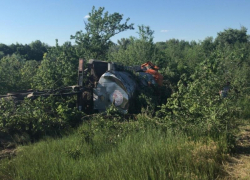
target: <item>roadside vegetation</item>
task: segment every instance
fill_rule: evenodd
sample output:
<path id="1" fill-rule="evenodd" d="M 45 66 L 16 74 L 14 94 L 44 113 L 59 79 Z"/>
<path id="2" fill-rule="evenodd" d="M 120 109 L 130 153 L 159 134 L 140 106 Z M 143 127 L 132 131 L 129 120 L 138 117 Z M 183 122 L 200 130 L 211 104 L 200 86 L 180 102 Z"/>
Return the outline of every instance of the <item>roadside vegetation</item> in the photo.
<path id="1" fill-rule="evenodd" d="M 124 16 L 118 13 L 110 14 L 103 8 L 96 9 L 94 6 L 85 25 L 85 31 L 76 32 L 71 38 L 75 40 L 75 46 L 68 42 L 60 46 L 56 40 L 56 45 L 51 47 L 37 40 L 28 45 L 13 44 L 9 45 L 0 44 L 0 95 L 8 92 L 33 88 L 38 90 L 47 89 L 53 89 L 76 84 L 77 76 L 78 58 L 88 59 L 93 58 L 107 61 L 118 62 L 125 65 L 139 65 L 149 60 L 159 66 L 164 78 L 163 86 L 145 90 L 137 96 L 135 107 L 137 114 L 121 115 L 114 106 L 109 107 L 105 114 L 86 115 L 75 108 L 75 98 L 39 98 L 32 101 L 27 99 L 22 104 L 17 104 L 13 101 L 0 100 L 0 150 L 4 151 L 11 150 L 15 151 L 7 158 L 1 158 L 0 152 L 0 179 L 172 179 L 221 179 L 227 176 L 227 172 L 222 165 L 235 150 L 239 124 L 248 123 L 250 115 L 249 110 L 250 104 L 249 90 L 250 68 L 250 39 L 245 26 L 238 29 L 226 29 L 218 34 L 216 38 L 208 37 L 204 40 L 198 42 L 173 39 L 163 42 L 153 42 L 154 31 L 148 26 L 138 25 L 138 37 L 122 38 L 116 44 L 109 39 L 120 32 L 134 29 L 134 25 L 129 23 L 129 18 L 122 22 Z M 230 83 L 229 92 L 223 89 Z M 157 89 L 158 94 L 151 93 Z"/>

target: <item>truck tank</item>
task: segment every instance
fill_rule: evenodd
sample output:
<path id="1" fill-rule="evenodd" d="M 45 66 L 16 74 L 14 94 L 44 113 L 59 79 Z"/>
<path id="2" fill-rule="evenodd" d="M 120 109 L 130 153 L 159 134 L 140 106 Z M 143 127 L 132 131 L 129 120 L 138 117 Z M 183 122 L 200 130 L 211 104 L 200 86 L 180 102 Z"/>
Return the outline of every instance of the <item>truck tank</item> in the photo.
<path id="1" fill-rule="evenodd" d="M 133 78 L 128 72 L 118 71 L 108 71 L 101 76 L 98 82 L 97 86 L 93 91 L 94 109 L 100 111 L 98 112 L 102 112 L 106 110 L 106 108 L 113 104 L 117 107 L 119 111 L 123 113 L 127 113 L 128 111 L 130 100 L 133 97 L 137 87 L 137 84 Z"/>
<path id="2" fill-rule="evenodd" d="M 133 98 L 137 90 L 139 90 L 148 86 L 157 84 L 153 76 L 149 74 L 144 72 L 136 72 L 135 67 L 127 67 L 123 70 L 116 70 L 114 63 L 107 66 L 111 69 L 106 72 L 100 77 L 98 82 L 96 86 L 93 90 L 93 94 L 94 110 L 97 110 L 98 112 L 102 112 L 106 111 L 106 108 L 113 104 L 117 107 L 120 112 L 125 114 L 128 113 L 129 105 L 133 102 Z M 137 78 L 127 71 L 134 71 Z"/>

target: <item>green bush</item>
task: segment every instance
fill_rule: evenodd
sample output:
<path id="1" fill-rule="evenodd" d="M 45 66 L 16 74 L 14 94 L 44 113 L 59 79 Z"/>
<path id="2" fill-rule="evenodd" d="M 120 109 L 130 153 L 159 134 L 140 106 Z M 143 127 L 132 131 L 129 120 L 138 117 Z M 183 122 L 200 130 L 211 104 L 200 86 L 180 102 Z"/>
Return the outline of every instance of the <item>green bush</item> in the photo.
<path id="1" fill-rule="evenodd" d="M 76 101 L 73 99 L 67 99 L 50 97 L 46 99 L 40 98 L 36 100 L 32 100 L 26 99 L 21 104 L 17 104 L 13 101 L 2 100 L 1 102 L 0 115 L 0 131 L 7 133 L 11 135 L 19 134 L 20 135 L 25 133 L 29 135 L 31 139 L 37 139 L 43 136 L 56 135 L 60 135 L 64 131 L 76 126 L 81 122 L 81 118 L 83 113 L 79 111 L 75 108 L 71 108 L 71 104 Z"/>
<path id="2" fill-rule="evenodd" d="M 187 132 L 196 128 L 201 129 L 205 135 L 209 134 L 214 135 L 219 134 L 226 130 L 230 130 L 235 128 L 235 124 L 234 122 L 239 112 L 239 108 L 236 104 L 238 97 L 236 93 L 232 91 L 229 93 L 227 98 L 223 98 L 219 96 L 220 86 L 221 88 L 221 82 L 223 82 L 223 76 L 220 75 L 223 71 L 223 64 L 217 59 L 208 59 L 202 63 L 198 66 L 195 73 L 189 77 L 185 74 L 182 75 L 180 80 L 177 85 L 178 91 L 173 93 L 170 99 L 168 99 L 167 103 L 161 106 L 161 109 L 158 113 L 158 117 L 162 119 L 161 121 L 167 123 L 169 127 L 176 128 L 183 131 L 183 130 Z"/>

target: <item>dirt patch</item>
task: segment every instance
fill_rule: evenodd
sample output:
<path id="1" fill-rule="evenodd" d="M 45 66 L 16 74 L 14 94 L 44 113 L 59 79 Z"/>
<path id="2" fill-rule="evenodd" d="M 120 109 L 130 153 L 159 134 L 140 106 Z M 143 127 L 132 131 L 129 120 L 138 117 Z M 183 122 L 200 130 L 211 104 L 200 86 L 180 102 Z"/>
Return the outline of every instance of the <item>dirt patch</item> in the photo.
<path id="1" fill-rule="evenodd" d="M 250 125 L 242 127 L 241 126 L 241 131 L 237 139 L 236 149 L 235 150 L 235 154 L 231 157 L 227 160 L 229 161 L 224 164 L 225 171 L 226 171 L 228 175 L 228 176 L 224 178 L 229 180 L 236 179 L 250 179 Z"/>

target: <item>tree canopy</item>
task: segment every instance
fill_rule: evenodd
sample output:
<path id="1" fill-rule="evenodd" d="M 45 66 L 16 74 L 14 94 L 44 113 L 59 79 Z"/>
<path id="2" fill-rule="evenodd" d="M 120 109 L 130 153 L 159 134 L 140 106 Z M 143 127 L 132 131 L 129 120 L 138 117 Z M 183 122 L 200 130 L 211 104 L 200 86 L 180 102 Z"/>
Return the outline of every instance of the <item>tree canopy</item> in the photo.
<path id="1" fill-rule="evenodd" d="M 217 38 L 215 39 L 216 43 L 223 44 L 227 43 L 228 44 L 235 44 L 237 42 L 241 43 L 245 43 L 249 41 L 249 35 L 247 35 L 247 28 L 243 26 L 242 25 L 241 29 L 231 29 L 233 28 L 226 29 L 222 32 L 220 32 L 217 34 Z"/>
<path id="2" fill-rule="evenodd" d="M 105 8 L 101 7 L 96 10 L 94 6 L 89 14 L 89 18 L 85 24 L 85 32 L 81 31 L 76 32 L 76 34 L 71 36 L 71 39 L 74 39 L 77 46 L 77 50 L 78 56 L 87 59 L 93 58 L 98 59 L 106 59 L 108 50 L 113 43 L 110 38 L 117 34 L 127 30 L 133 30 L 133 23 L 128 25 L 129 18 L 126 19 L 124 23 L 120 22 L 123 20 L 123 15 L 118 13 L 109 14 L 108 11 L 104 12 Z"/>

